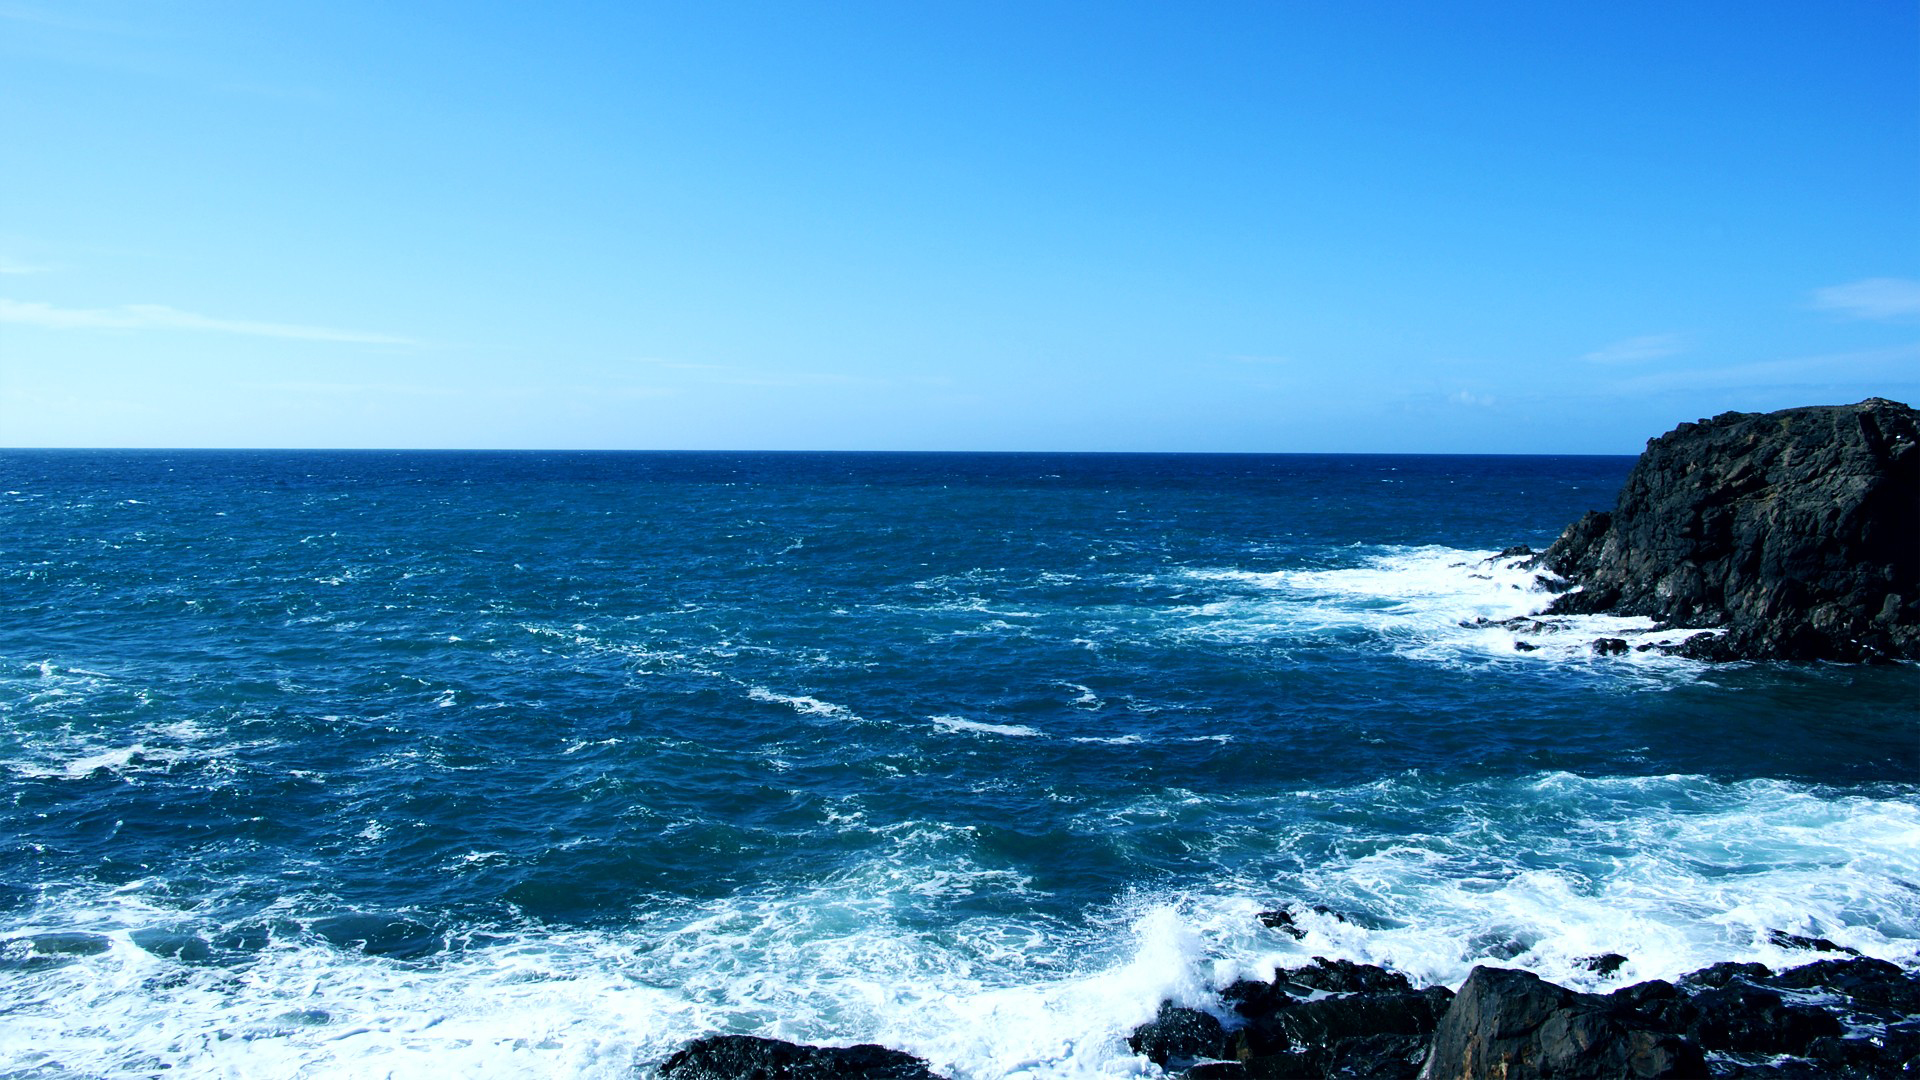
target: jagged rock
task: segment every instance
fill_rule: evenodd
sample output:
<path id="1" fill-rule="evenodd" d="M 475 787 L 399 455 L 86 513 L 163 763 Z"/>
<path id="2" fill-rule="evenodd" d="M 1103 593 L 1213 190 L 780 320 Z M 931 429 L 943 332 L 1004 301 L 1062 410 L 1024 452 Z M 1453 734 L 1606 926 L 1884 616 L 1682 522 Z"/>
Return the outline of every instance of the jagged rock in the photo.
<path id="1" fill-rule="evenodd" d="M 1628 643 L 1624 639 L 1616 637 L 1602 637 L 1594 640 L 1591 644 L 1591 651 L 1596 655 L 1624 655 L 1629 649 Z"/>
<path id="2" fill-rule="evenodd" d="M 1822 1071 L 1819 1075 L 1838 1078 L 1853 1077 L 1867 1078 L 1912 1076 L 1920 1073 L 1920 1029 L 1910 1025 L 1888 1027 L 1884 1034 L 1874 1037 L 1824 1038 L 1817 1040 L 1810 1046 L 1806 1056 Z"/>
<path id="3" fill-rule="evenodd" d="M 1221 1023 L 1214 1017 L 1204 1012 L 1163 1002 L 1153 1020 L 1135 1029 L 1128 1038 L 1128 1046 L 1133 1053 L 1145 1056 L 1158 1065 L 1184 1064 L 1197 1059 L 1223 1057 L 1228 1037 Z"/>
<path id="4" fill-rule="evenodd" d="M 1309 908 L 1302 909 L 1297 906 L 1258 912 L 1256 916 L 1263 926 L 1285 932 L 1296 940 L 1304 939 L 1308 931 L 1297 922 L 1302 911 L 1307 910 L 1340 923 L 1352 922 L 1355 918 L 1325 905 L 1315 904 Z"/>
<path id="5" fill-rule="evenodd" d="M 1528 642 L 1516 640 L 1514 644 L 1515 651 L 1527 652 L 1536 651 L 1539 647 Z"/>
<path id="6" fill-rule="evenodd" d="M 1283 970 L 1277 973 L 1276 980 L 1331 993 L 1354 993 L 1384 991 L 1410 992 L 1414 989 L 1404 974 L 1373 965 L 1359 964 L 1345 960 L 1330 960 L 1324 957 L 1314 957 L 1312 966 Z"/>
<path id="7" fill-rule="evenodd" d="M 1891 1011 L 1900 1015 L 1920 1014 L 1920 975 L 1909 973 L 1889 962 L 1870 957 L 1844 960 L 1826 960 L 1786 970 L 1766 980 L 1768 986 L 1792 990 L 1825 989 L 1845 996 L 1858 1007 Z"/>
<path id="8" fill-rule="evenodd" d="M 1863 660 L 1888 657 L 1920 659 L 1920 482 L 1920 414 L 1903 404 L 1873 397 L 1856 405 L 1806 407 L 1765 414 L 1731 413 L 1679 427 L 1649 442 L 1610 512 L 1592 512 L 1575 522 L 1534 562 L 1580 588 L 1557 597 L 1547 611 L 1650 616 L 1677 626 L 1720 628 L 1721 633 L 1691 637 L 1673 650 L 1704 659 Z"/>
<path id="9" fill-rule="evenodd" d="M 1698 1047 L 1675 1035 L 1654 1030 L 1639 1023 L 1633 1013 L 1615 1010 L 1609 999 L 1568 990 L 1520 970 L 1475 967 L 1438 1025 L 1421 1076 L 1425 1080 L 1523 1080 L 1534 1076 L 1568 1080 L 1703 1076 L 1707 1067 Z"/>
<path id="10" fill-rule="evenodd" d="M 1403 991 L 1366 992 L 1301 1001 L 1251 1021 L 1228 1039 L 1228 1055 L 1244 1061 L 1287 1052 L 1326 1051 L 1339 1041 L 1375 1035 L 1421 1036 L 1431 1032 L 1453 997 L 1444 987 L 1435 987 L 1421 992 Z"/>
<path id="11" fill-rule="evenodd" d="M 1259 912 L 1256 917 L 1261 924 L 1267 928 L 1280 930 L 1297 940 L 1304 939 L 1307 930 L 1297 925 L 1295 913 L 1286 909 Z"/>
<path id="12" fill-rule="evenodd" d="M 1706 989 L 1693 997 L 1691 1004 L 1696 1014 L 1685 1033 L 1709 1051 L 1786 1054 L 1803 1054 L 1815 1039 L 1825 1036 L 1839 1037 L 1845 1030 L 1835 1016 L 1818 1009 L 1787 1004 L 1777 992 L 1736 982 L 1724 988 Z"/>
<path id="13" fill-rule="evenodd" d="M 770 1039 L 741 1035 L 714 1035 L 695 1040 L 667 1059 L 658 1072 L 662 1080 L 940 1080 L 922 1060 L 902 1052 L 870 1044 L 847 1047 L 806 1046 Z"/>
<path id="14" fill-rule="evenodd" d="M 1770 977 L 1774 973 L 1763 964 L 1723 962 L 1680 976 L 1681 982 L 1691 987 L 1724 987 L 1739 979 L 1751 981 Z"/>
<path id="15" fill-rule="evenodd" d="M 1603 976 L 1612 974 L 1628 962 L 1628 957 L 1617 953 L 1609 952 L 1602 954 L 1579 958 L 1577 962 L 1586 969 Z"/>
<path id="16" fill-rule="evenodd" d="M 1412 1080 L 1417 1076 L 1427 1054 L 1429 1039 L 1424 1035 L 1378 1034 L 1340 1040 L 1326 1048 L 1311 1055 L 1318 1076 L 1331 1080 Z"/>
<path id="17" fill-rule="evenodd" d="M 1823 937 L 1793 935 L 1777 929 L 1769 931 L 1769 942 L 1779 948 L 1810 951 L 1835 952 L 1855 957 L 1864 955 L 1857 950 L 1836 943 Z"/>

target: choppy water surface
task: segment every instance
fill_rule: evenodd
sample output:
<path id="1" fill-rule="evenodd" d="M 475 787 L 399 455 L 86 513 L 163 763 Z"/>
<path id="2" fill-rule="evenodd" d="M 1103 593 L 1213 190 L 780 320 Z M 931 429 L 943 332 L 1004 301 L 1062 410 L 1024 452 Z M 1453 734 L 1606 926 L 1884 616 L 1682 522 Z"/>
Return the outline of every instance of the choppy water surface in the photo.
<path id="1" fill-rule="evenodd" d="M 1675 974 L 1724 958 L 1781 962 L 1765 931 L 1816 933 L 1875 956 L 1911 963 L 1920 944 L 1920 685 L 1915 668 L 1703 666 L 1646 652 L 1595 658 L 1586 643 L 1602 632 L 1654 639 L 1631 620 L 1585 619 L 1516 652 L 1514 631 L 1460 625 L 1538 608 L 1530 574 L 1487 557 L 1515 541 L 1542 545 L 1582 510 L 1609 505 L 1631 459 L 1255 456 L 12 452 L 0 466 L 0 1066 L 20 1075 L 629 1075 L 709 1030 L 899 1046 L 958 1078 L 1154 1074 L 1121 1040 L 1167 994 L 1197 1004 L 1225 980 L 1322 954 L 1392 964 L 1424 980 L 1458 981 L 1475 962 L 1498 961 L 1589 987 Z M 1332 906 L 1297 943 L 1253 917 L 1286 902 Z M 1633 962 L 1603 981 L 1575 960 L 1612 949 Z"/>

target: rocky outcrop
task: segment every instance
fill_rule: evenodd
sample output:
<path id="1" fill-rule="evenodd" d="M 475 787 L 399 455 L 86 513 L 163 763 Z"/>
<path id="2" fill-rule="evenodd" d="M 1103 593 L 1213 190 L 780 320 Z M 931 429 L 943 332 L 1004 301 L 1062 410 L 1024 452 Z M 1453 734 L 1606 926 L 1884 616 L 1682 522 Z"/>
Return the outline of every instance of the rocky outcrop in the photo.
<path id="1" fill-rule="evenodd" d="M 1608 999 L 1565 989 L 1524 971 L 1479 967 L 1473 970 L 1435 1032 L 1420 1080 L 1481 1080 L 1485 1078 L 1554 1077 L 1569 1080 L 1603 1080 L 1705 1076 L 1707 1066 L 1700 1045 L 1662 1031 L 1628 1011 L 1610 1009 Z"/>
<path id="2" fill-rule="evenodd" d="M 658 1070 L 662 1080 L 940 1080 L 923 1060 L 902 1052 L 870 1044 L 847 1047 L 808 1046 L 744 1035 L 714 1035 L 695 1040 L 667 1059 Z"/>
<path id="3" fill-rule="evenodd" d="M 1574 586 L 1547 609 L 1552 614 L 1609 613 L 1651 617 L 1674 626 L 1716 628 L 1721 633 L 1691 637 L 1675 650 L 1705 659 L 1867 660 L 1881 658 L 1920 659 L 1920 415 L 1907 405 L 1874 397 L 1856 405 L 1795 408 L 1772 413 L 1730 413 L 1681 426 L 1649 442 L 1610 512 L 1594 511 L 1571 525 L 1535 563 Z"/>
<path id="4" fill-rule="evenodd" d="M 1271 982 L 1240 981 L 1222 990 L 1220 1015 L 1167 1005 L 1129 1041 L 1134 1051 L 1191 1080 L 1277 1077 L 1324 1080 L 1524 1080 L 1730 1076 L 1859 1078 L 1920 1075 L 1920 976 L 1887 961 L 1857 957 L 1821 961 L 1777 973 L 1760 964 L 1719 964 L 1681 977 L 1676 984 L 1654 979 L 1604 995 L 1575 992 L 1519 970 L 1477 966 L 1455 996 L 1442 987 L 1414 990 L 1404 975 L 1376 967 L 1317 959 L 1312 967 L 1278 972 Z"/>

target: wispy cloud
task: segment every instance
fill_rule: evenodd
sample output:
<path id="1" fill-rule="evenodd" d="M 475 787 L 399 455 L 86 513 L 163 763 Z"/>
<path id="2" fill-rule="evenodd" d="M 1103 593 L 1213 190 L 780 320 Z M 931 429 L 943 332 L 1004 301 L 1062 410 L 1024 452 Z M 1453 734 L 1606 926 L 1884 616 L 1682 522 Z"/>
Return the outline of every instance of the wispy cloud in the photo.
<path id="1" fill-rule="evenodd" d="M 0 274 L 24 275 L 48 272 L 51 268 L 43 265 L 26 263 L 0 254 Z"/>
<path id="2" fill-rule="evenodd" d="M 1855 319 L 1888 319 L 1920 315 L 1920 281 L 1896 278 L 1872 278 L 1854 282 L 1817 289 L 1812 292 L 1811 305 L 1814 309 L 1830 311 Z"/>
<path id="3" fill-rule="evenodd" d="M 1666 333 L 1640 336 L 1617 341 L 1585 354 L 1580 358 L 1586 362 L 1602 364 L 1618 364 L 1637 363 L 1679 354 L 1685 350 L 1686 343 L 1679 334 Z"/>
<path id="4" fill-rule="evenodd" d="M 0 322 L 64 330 L 172 330 L 311 341 L 377 345 L 418 345 L 423 343 L 401 336 L 305 325 L 214 318 L 161 305 L 141 304 L 109 308 L 64 308 L 40 302 L 0 299 Z"/>
<path id="5" fill-rule="evenodd" d="M 1466 390 L 1462 390 L 1449 395 L 1447 400 L 1453 404 L 1470 407 L 1491 407 L 1496 403 L 1496 399 L 1488 395 L 1478 395 Z"/>

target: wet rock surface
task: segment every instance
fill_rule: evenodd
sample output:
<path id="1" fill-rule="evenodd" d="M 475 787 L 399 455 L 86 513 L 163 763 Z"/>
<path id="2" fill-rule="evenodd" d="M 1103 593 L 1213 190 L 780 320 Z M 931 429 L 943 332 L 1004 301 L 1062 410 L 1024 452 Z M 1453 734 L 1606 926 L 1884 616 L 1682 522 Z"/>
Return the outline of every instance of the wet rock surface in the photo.
<path id="1" fill-rule="evenodd" d="M 1193 1078 L 1351 1078 L 1369 1080 L 1471 1080 L 1482 1078 L 1838 1077 L 1920 1077 L 1920 973 L 1883 960 L 1855 957 L 1818 961 L 1776 973 L 1764 965 L 1723 963 L 1667 981 L 1650 979 L 1604 995 L 1577 992 L 1516 969 L 1477 967 L 1455 995 L 1443 987 L 1414 988 L 1404 974 L 1373 966 L 1317 958 L 1311 966 L 1279 971 L 1269 982 L 1241 981 L 1221 990 L 1219 1015 L 1165 1005 L 1154 1021 L 1135 1031 L 1132 1045 L 1172 1074 Z M 1627 959 L 1610 952 L 1594 958 L 1617 970 Z"/>
<path id="2" fill-rule="evenodd" d="M 866 1080 L 940 1080 L 922 1060 L 902 1052 L 870 1044 L 847 1047 L 806 1046 L 770 1039 L 741 1035 L 718 1035 L 699 1038 L 671 1056 L 658 1070 L 662 1080 Z"/>
<path id="3" fill-rule="evenodd" d="M 1717 628 L 1717 634 L 1693 636 L 1671 648 L 1700 659 L 1872 660 L 1920 658 L 1920 450 L 1920 414 L 1905 404 L 1874 398 L 1855 405 L 1806 407 L 1770 413 L 1729 413 L 1679 427 L 1649 442 L 1611 511 L 1594 511 L 1572 524 L 1532 565 L 1557 575 L 1564 591 L 1547 610 L 1554 614 L 1606 613 L 1651 617 L 1674 626 Z"/>

